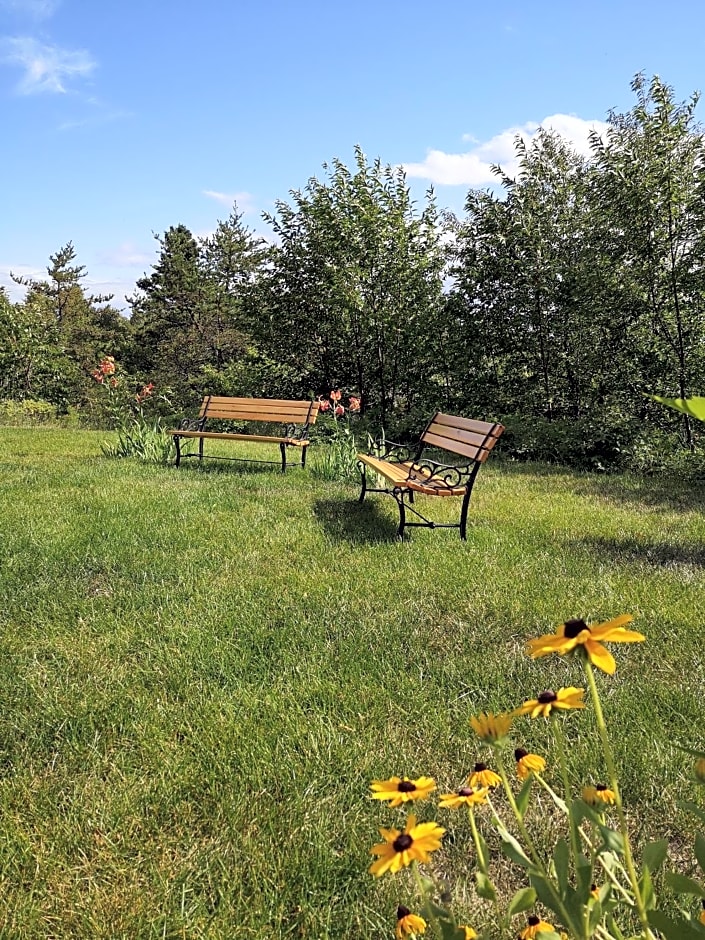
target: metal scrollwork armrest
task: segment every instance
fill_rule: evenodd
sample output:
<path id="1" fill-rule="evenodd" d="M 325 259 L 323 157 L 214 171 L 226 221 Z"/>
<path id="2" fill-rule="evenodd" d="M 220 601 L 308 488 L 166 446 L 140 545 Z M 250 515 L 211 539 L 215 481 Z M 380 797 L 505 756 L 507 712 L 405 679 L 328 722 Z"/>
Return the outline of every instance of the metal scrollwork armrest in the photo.
<path id="1" fill-rule="evenodd" d="M 292 440 L 302 441 L 308 439 L 309 424 L 299 426 L 293 423 L 284 425 L 282 434 Z"/>
<path id="2" fill-rule="evenodd" d="M 192 419 L 186 418 L 181 421 L 179 425 L 179 430 L 186 431 L 203 431 L 205 426 L 206 418 L 204 417 L 197 419 Z"/>
<path id="3" fill-rule="evenodd" d="M 422 476 L 425 482 L 430 482 L 436 486 L 446 487 L 450 489 L 466 486 L 470 483 L 474 468 L 469 465 L 444 465 L 428 459 L 420 459 L 411 463 L 410 472 L 410 479 L 413 474 Z"/>
<path id="4" fill-rule="evenodd" d="M 392 441 L 386 440 L 379 443 L 370 455 L 394 463 L 400 463 L 412 460 L 418 449 L 418 445 L 408 445 L 396 443 Z"/>

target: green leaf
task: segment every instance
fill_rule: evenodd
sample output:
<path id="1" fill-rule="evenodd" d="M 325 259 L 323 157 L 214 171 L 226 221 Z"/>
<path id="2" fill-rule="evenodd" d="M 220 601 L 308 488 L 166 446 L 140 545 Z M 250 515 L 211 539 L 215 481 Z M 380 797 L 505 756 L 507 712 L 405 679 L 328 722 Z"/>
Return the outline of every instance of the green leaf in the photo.
<path id="1" fill-rule="evenodd" d="M 516 798 L 517 809 L 521 818 L 523 819 L 529 804 L 531 790 L 533 779 L 533 775 L 529 775 Z"/>
<path id="2" fill-rule="evenodd" d="M 487 873 L 489 866 L 489 861 L 490 857 L 488 847 L 482 833 L 478 832 L 477 847 L 477 862 L 479 869 L 485 873 Z"/>
<path id="3" fill-rule="evenodd" d="M 668 840 L 664 839 L 649 843 L 644 846 L 642 858 L 644 864 L 652 874 L 657 872 L 661 867 L 667 856 L 668 848 Z"/>
<path id="4" fill-rule="evenodd" d="M 648 912 L 648 918 L 649 924 L 659 931 L 669 940 L 703 940 L 703 932 L 695 927 L 692 923 L 682 918 L 671 918 L 659 911 L 653 910 Z"/>
<path id="5" fill-rule="evenodd" d="M 705 872 L 705 838 L 700 832 L 696 836 L 694 851 L 697 861 L 701 871 Z"/>
<path id="6" fill-rule="evenodd" d="M 497 896 L 494 886 L 487 875 L 481 871 L 477 871 L 475 874 L 477 889 L 477 893 L 480 897 L 491 901 L 495 901 Z"/>
<path id="7" fill-rule="evenodd" d="M 553 858 L 556 876 L 561 893 L 564 893 L 568 882 L 568 877 L 570 862 L 570 850 L 568 844 L 565 839 L 559 838 L 554 849 Z"/>
<path id="8" fill-rule="evenodd" d="M 527 887 L 517 891 L 512 898 L 507 909 L 507 916 L 510 917 L 530 909 L 534 906 L 537 897 L 536 890 L 532 887 Z"/>
<path id="9" fill-rule="evenodd" d="M 599 851 L 610 851 L 619 854 L 624 854 L 624 843 L 622 834 L 599 822 L 598 827 L 603 840 L 603 845 Z"/>
<path id="10" fill-rule="evenodd" d="M 654 395 L 650 395 L 652 399 L 675 410 L 701 421 L 705 421 L 705 397 L 695 396 L 687 399 L 677 398 L 667 398 Z"/>
<path id="11" fill-rule="evenodd" d="M 676 894 L 687 894 L 702 898 L 705 897 L 705 889 L 695 880 L 678 873 L 668 872 L 665 876 L 666 883 Z"/>
<path id="12" fill-rule="evenodd" d="M 644 866 L 641 878 L 639 880 L 639 887 L 642 899 L 646 910 L 650 910 L 656 907 L 656 898 L 650 873 L 649 868 Z"/>
<path id="13" fill-rule="evenodd" d="M 501 823 L 497 823 L 496 827 L 502 841 L 502 850 L 510 859 L 524 868 L 528 869 L 532 867 L 532 863 L 525 853 L 521 845 L 508 831 Z"/>
<path id="14" fill-rule="evenodd" d="M 685 809 L 698 817 L 703 822 L 705 822 L 705 810 L 696 803 L 685 801 L 687 802 L 678 802 L 678 807 Z"/>

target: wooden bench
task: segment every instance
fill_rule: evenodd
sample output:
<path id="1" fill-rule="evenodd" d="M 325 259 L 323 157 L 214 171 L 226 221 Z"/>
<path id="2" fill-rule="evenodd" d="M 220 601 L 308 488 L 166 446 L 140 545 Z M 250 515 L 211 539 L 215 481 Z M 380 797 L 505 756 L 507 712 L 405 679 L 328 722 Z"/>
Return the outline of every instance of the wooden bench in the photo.
<path id="1" fill-rule="evenodd" d="M 410 526 L 459 528 L 461 540 L 466 540 L 467 516 L 472 489 L 480 467 L 486 460 L 504 430 L 503 425 L 437 413 L 432 417 L 417 444 L 409 446 L 387 442 L 384 452 L 380 455 L 358 454 L 358 463 L 362 476 L 362 488 L 359 501 L 363 502 L 366 492 L 380 492 L 392 495 L 398 504 L 400 519 L 397 537 L 403 538 L 405 528 Z M 433 497 L 462 497 L 462 506 L 459 523 L 437 523 L 423 516 L 413 504 L 415 493 Z M 463 457 L 462 462 L 443 463 L 431 458 L 428 452 L 438 450 L 449 452 Z M 368 468 L 389 482 L 390 486 L 382 488 L 368 487 L 366 472 Z M 405 521 L 408 510 L 422 521 Z"/>
<path id="2" fill-rule="evenodd" d="M 197 456 L 200 462 L 204 458 L 204 439 L 261 442 L 278 444 L 281 452 L 281 470 L 285 473 L 287 448 L 298 448 L 301 453 L 301 467 L 305 466 L 307 448 L 309 444 L 308 434 L 310 426 L 315 423 L 319 409 L 319 401 L 238 398 L 217 396 L 206 396 L 201 405 L 198 418 L 194 420 L 184 419 L 178 428 L 166 432 L 173 436 L 176 448 L 176 468 L 183 458 Z M 211 420 L 240 423 L 251 422 L 282 425 L 281 432 L 277 434 L 250 433 L 230 431 L 206 430 L 206 423 Z M 181 453 L 181 439 L 199 439 L 198 454 Z M 216 459 L 246 460 L 250 462 L 250 458 L 224 457 Z M 278 463 L 278 461 L 251 461 L 266 463 Z"/>

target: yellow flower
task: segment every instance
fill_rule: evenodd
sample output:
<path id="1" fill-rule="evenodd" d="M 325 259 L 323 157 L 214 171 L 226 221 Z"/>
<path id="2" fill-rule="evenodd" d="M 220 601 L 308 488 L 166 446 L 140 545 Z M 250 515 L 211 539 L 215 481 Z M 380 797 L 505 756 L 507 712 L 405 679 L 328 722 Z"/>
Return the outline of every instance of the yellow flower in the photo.
<path id="1" fill-rule="evenodd" d="M 536 754 L 528 753 L 524 748 L 517 748 L 514 753 L 516 761 L 516 765 L 517 775 L 520 780 L 526 780 L 531 773 L 541 773 L 545 770 L 546 762 L 543 758 Z"/>
<path id="2" fill-rule="evenodd" d="M 627 613 L 602 624 L 589 626 L 581 619 L 572 619 L 559 626 L 556 634 L 545 635 L 528 641 L 528 652 L 533 659 L 553 653 L 564 655 L 580 647 L 593 665 L 609 674 L 613 674 L 616 667 L 615 660 L 600 641 L 629 643 L 642 641 L 646 638 L 638 632 L 625 629 L 624 624 L 631 622 L 634 618 Z"/>
<path id="3" fill-rule="evenodd" d="M 463 925 L 459 925 L 458 928 L 460 930 L 464 930 L 465 932 L 464 940 L 475 940 L 478 936 L 475 930 L 468 926 Z"/>
<path id="4" fill-rule="evenodd" d="M 415 815 L 409 815 L 403 832 L 396 829 L 380 829 L 380 833 L 385 841 L 372 847 L 370 854 L 380 856 L 370 867 L 369 871 L 378 877 L 389 871 L 394 873 L 407 866 L 413 861 L 428 862 L 430 852 L 437 850 L 440 846 L 442 837 L 446 830 L 433 822 L 417 824 Z"/>
<path id="5" fill-rule="evenodd" d="M 471 806 L 487 802 L 488 789 L 484 787 L 477 789 L 470 787 L 462 787 L 456 793 L 446 794 L 439 797 L 439 807 L 444 808 L 457 808 L 463 805 Z"/>
<path id="6" fill-rule="evenodd" d="M 423 776 L 415 780 L 396 776 L 384 781 L 375 781 L 371 782 L 372 799 L 389 800 L 391 808 L 397 807 L 408 801 L 427 798 L 436 787 L 433 778 Z"/>
<path id="7" fill-rule="evenodd" d="M 704 925 L 705 925 L 705 899 L 701 899 L 701 904 L 703 909 L 700 914 L 699 917 L 699 922 Z"/>
<path id="8" fill-rule="evenodd" d="M 515 710 L 514 714 L 518 716 L 529 714 L 531 718 L 548 717 L 553 709 L 565 710 L 585 707 L 583 702 L 584 690 L 573 687 L 564 687 L 555 692 L 551 690 L 545 690 L 538 695 L 537 699 L 525 701 L 522 705 Z"/>
<path id="9" fill-rule="evenodd" d="M 489 769 L 484 763 L 479 762 L 474 765 L 473 770 L 468 779 L 468 785 L 473 788 L 485 787 L 486 788 L 493 788 L 497 786 L 501 783 L 501 777 L 495 772 Z"/>
<path id="10" fill-rule="evenodd" d="M 594 786 L 586 786 L 582 788 L 581 797 L 584 802 L 593 807 L 603 808 L 605 804 L 614 804 L 616 797 L 614 791 L 603 785 Z"/>
<path id="11" fill-rule="evenodd" d="M 596 884 L 592 883 L 591 885 L 590 894 L 593 899 L 599 900 L 600 894 L 600 890 Z"/>
<path id="12" fill-rule="evenodd" d="M 520 940 L 534 940 L 541 931 L 550 932 L 554 930 L 553 926 L 549 923 L 544 921 L 536 916 L 533 915 L 528 918 L 527 926 L 520 934 Z"/>
<path id="13" fill-rule="evenodd" d="M 426 922 L 422 917 L 412 914 L 406 906 L 400 905 L 397 910 L 397 922 L 395 934 L 396 940 L 403 940 L 404 936 L 423 934 L 427 926 Z"/>
<path id="14" fill-rule="evenodd" d="M 512 715 L 504 713 L 495 714 L 491 712 L 487 712 L 471 718 L 470 722 L 473 729 L 479 738 L 486 742 L 491 744 L 498 743 L 506 737 L 512 722 Z"/>

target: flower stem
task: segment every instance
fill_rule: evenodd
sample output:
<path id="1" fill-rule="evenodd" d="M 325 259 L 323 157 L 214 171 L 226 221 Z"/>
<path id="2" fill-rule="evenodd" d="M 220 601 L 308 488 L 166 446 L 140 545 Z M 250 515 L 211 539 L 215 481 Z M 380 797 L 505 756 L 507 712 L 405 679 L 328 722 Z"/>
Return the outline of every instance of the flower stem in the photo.
<path id="1" fill-rule="evenodd" d="M 610 786 L 615 796 L 615 806 L 618 815 L 620 831 L 623 839 L 625 865 L 634 896 L 634 900 L 645 937 L 652 939 L 653 935 L 649 926 L 646 908 L 641 892 L 632 853 L 616 770 L 615 764 L 594 673 L 589 659 L 585 656 L 583 663 L 590 691 L 610 782 Z"/>
<path id="2" fill-rule="evenodd" d="M 562 727 L 556 719 L 555 715 L 551 712 L 551 725 L 558 755 L 561 774 L 564 790 L 564 796 L 567 809 L 574 866 L 577 868 L 579 858 L 582 852 L 576 823 L 570 811 L 572 802 L 571 790 L 566 757 L 564 733 Z"/>

